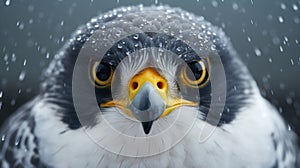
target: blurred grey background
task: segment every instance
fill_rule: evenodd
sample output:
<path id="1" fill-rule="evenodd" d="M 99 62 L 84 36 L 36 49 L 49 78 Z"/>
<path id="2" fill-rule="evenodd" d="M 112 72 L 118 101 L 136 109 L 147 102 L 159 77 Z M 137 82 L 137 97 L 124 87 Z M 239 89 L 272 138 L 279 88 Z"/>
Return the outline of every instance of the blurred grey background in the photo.
<path id="1" fill-rule="evenodd" d="M 39 92 L 40 75 L 52 59 L 55 54 L 69 38 L 78 26 L 87 22 L 92 17 L 117 7 L 142 4 L 147 5 L 158 5 L 162 4 L 174 7 L 179 7 L 188 11 L 205 17 L 205 19 L 222 28 L 231 39 L 234 46 L 258 83 L 263 95 L 275 105 L 287 122 L 290 128 L 294 130 L 300 135 L 300 88 L 300 1 L 292 0 L 287 1 L 273 0 L 192 0 L 185 1 L 181 0 L 152 0 L 147 1 L 135 0 L 99 0 L 95 1 L 57 0 L 48 1 L 42 0 L 0 0 L 0 124 L 19 107 Z"/>

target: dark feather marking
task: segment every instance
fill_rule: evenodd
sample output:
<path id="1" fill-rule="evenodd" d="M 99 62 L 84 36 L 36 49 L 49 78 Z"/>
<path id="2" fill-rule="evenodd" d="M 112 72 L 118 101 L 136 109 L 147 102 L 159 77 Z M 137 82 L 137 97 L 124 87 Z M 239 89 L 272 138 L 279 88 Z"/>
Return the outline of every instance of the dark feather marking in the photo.
<path id="1" fill-rule="evenodd" d="M 33 101 L 23 106 L 5 123 L 3 128 L 0 132 L 0 134 L 1 138 L 4 134 L 6 138 L 4 141 L 0 141 L 2 147 L 4 148 L 0 148 L 0 154 L 2 158 L 3 159 L 12 166 L 13 164 L 13 167 L 17 167 L 24 166 L 26 160 L 25 158 L 31 157 L 30 160 L 32 165 L 28 165 L 28 163 L 27 162 L 26 166 L 35 167 L 47 167 L 40 161 L 37 147 L 38 145 L 38 141 L 36 137 L 34 137 L 34 141 L 30 143 L 28 138 L 24 133 L 24 131 L 19 131 L 20 128 L 16 126 L 16 124 L 21 125 L 25 123 L 27 123 L 27 127 L 30 128 L 30 133 L 34 136 L 35 122 L 31 115 L 30 116 L 30 111 L 32 111 L 32 106 L 35 102 L 33 99 Z M 16 156 L 20 151 L 25 149 L 30 150 L 29 145 L 33 145 L 37 146 L 33 149 L 34 154 L 31 156 L 27 155 L 21 156 L 20 160 L 17 160 Z M 20 156 L 20 154 L 17 155 Z"/>
<path id="2" fill-rule="evenodd" d="M 277 159 L 272 167 L 273 168 L 278 168 L 279 164 L 278 166 L 278 161 Z"/>
<path id="3" fill-rule="evenodd" d="M 63 134 L 67 132 L 68 131 L 70 130 L 67 129 L 62 131 L 58 134 Z"/>
<path id="4" fill-rule="evenodd" d="M 299 156 L 298 148 L 296 144 L 296 140 L 292 132 L 284 132 L 285 135 L 281 135 L 273 133 L 270 134 L 271 140 L 272 141 L 275 153 L 276 154 L 275 161 L 274 165 L 272 167 L 276 168 L 279 167 L 291 167 L 289 166 L 297 167 L 298 163 L 297 164 L 298 160 L 297 160 Z M 290 162 L 286 162 L 288 161 L 286 160 L 291 158 L 287 158 L 289 154 L 289 156 L 294 156 L 296 160 L 296 162 L 292 166 Z M 289 139 L 285 137 L 294 137 L 291 139 Z"/>

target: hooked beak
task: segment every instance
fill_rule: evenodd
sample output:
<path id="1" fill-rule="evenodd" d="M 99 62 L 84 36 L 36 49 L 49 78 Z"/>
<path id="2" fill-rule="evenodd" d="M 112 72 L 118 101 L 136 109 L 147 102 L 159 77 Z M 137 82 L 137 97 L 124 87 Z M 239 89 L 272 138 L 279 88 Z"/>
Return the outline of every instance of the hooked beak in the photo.
<path id="1" fill-rule="evenodd" d="M 172 111 L 177 108 L 184 105 L 191 106 L 197 106 L 198 103 L 174 97 L 168 96 L 168 84 L 167 80 L 158 73 L 155 69 L 151 68 L 147 68 L 142 71 L 136 75 L 129 81 L 128 88 L 129 102 L 118 100 L 114 100 L 106 103 L 102 103 L 100 107 L 107 107 L 116 106 L 122 109 L 129 115 L 134 117 L 141 122 L 145 134 L 149 134 L 152 127 L 153 122 L 158 119 L 167 115 Z"/>
<path id="2" fill-rule="evenodd" d="M 158 119 L 166 109 L 166 103 L 159 93 L 156 90 L 151 83 L 147 82 L 139 89 L 139 90 L 131 102 L 132 103 L 128 106 L 131 111 L 135 117 L 137 119 L 142 122 L 142 125 L 145 133 L 147 134 L 149 133 L 152 126 L 154 120 Z"/>

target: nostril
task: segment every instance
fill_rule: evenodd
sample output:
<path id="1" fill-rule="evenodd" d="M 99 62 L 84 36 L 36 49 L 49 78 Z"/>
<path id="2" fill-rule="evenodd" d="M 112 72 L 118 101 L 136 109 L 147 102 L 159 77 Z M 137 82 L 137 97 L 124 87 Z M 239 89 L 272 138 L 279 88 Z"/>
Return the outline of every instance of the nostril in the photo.
<path id="1" fill-rule="evenodd" d="M 138 88 L 138 83 L 137 82 L 133 82 L 132 85 L 132 89 L 134 90 Z"/>
<path id="2" fill-rule="evenodd" d="M 164 87 L 164 83 L 160 81 L 161 82 L 157 82 L 157 86 L 159 89 L 163 89 Z"/>

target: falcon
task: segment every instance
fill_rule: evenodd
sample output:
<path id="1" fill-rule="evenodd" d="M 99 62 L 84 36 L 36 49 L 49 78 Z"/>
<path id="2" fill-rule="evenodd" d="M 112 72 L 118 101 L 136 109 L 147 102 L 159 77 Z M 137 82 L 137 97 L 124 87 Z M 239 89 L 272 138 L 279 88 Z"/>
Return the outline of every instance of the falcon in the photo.
<path id="1" fill-rule="evenodd" d="M 275 108 L 261 96 L 255 81 L 221 29 L 212 25 L 203 18 L 180 9 L 166 6 L 132 6 L 119 8 L 93 18 L 74 33 L 72 37 L 56 55 L 43 76 L 39 95 L 21 107 L 3 124 L 0 134 L 0 164 L 2 168 L 15 167 L 231 167 L 273 167 L 296 167 L 298 154 L 296 134 L 289 130 Z"/>

